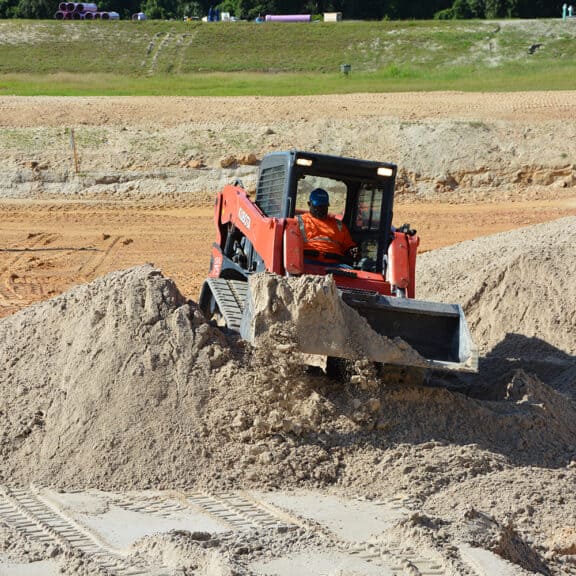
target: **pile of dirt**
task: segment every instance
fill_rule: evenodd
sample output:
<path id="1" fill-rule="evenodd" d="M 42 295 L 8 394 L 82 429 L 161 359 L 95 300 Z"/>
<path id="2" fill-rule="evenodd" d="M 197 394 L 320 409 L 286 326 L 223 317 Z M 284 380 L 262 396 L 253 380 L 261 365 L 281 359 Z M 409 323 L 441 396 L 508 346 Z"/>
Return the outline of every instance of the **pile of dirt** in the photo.
<path id="1" fill-rule="evenodd" d="M 200 448 L 192 439 L 200 427 L 203 399 L 210 394 L 208 373 L 224 364 L 229 351 L 222 344 L 222 335 L 206 324 L 202 315 L 182 297 L 173 283 L 151 267 L 144 266 L 102 277 L 91 284 L 80 286 L 59 297 L 24 310 L 1 323 L 2 342 L 0 360 L 4 368 L 0 384 L 2 392 L 2 479 L 7 482 L 41 479 L 49 483 L 104 486 L 109 482 L 124 486 L 172 481 L 171 467 L 185 466 L 186 459 L 195 457 Z M 172 461 L 166 459 L 167 447 Z M 164 461 L 164 467 L 155 464 Z"/>
<path id="2" fill-rule="evenodd" d="M 266 346 L 244 351 L 241 341 L 225 341 L 222 333 L 208 325 L 193 303 L 185 302 L 172 282 L 148 265 L 107 276 L 1 321 L 2 346 L 0 358 L 6 367 L 1 384 L 4 416 L 2 435 L 3 480 L 27 482 L 33 480 L 64 486 L 128 487 L 213 485 L 232 485 L 238 481 L 256 485 L 277 486 L 308 481 L 314 485 L 348 481 L 348 470 L 362 470 L 361 463 L 347 463 L 357 458 L 362 438 L 368 438 L 376 452 L 395 443 L 420 443 L 432 439 L 464 445 L 475 443 L 522 462 L 539 460 L 543 466 L 570 461 L 575 427 L 572 409 L 550 389 L 527 375 L 518 375 L 508 384 L 508 402 L 487 404 L 444 390 L 400 385 L 396 374 L 388 375 L 388 386 L 381 386 L 370 362 L 356 361 L 356 374 L 350 383 L 340 388 L 328 379 L 309 377 L 297 356 L 287 355 L 285 346 Z M 325 297 L 326 278 L 317 280 Z"/>
<path id="3" fill-rule="evenodd" d="M 563 365 L 562 391 L 555 390 L 561 369 L 547 383 L 523 368 L 495 375 L 488 364 L 477 376 L 487 388 L 499 383 L 503 392 L 497 400 L 476 398 L 441 387 L 424 387 L 410 383 L 410 374 L 399 370 L 380 381 L 370 362 L 356 360 L 354 377 L 340 385 L 321 375 L 311 376 L 285 346 L 261 345 L 255 349 L 209 325 L 193 303 L 185 300 L 171 281 L 149 265 L 111 274 L 0 321 L 0 416 L 1 459 L 0 483 L 25 485 L 32 481 L 65 488 L 97 487 L 102 489 L 161 488 L 219 489 L 317 487 L 372 497 L 402 494 L 412 499 L 428 517 L 405 528 L 412 530 L 438 530 L 474 541 L 478 513 L 490 515 L 498 529 L 486 545 L 512 556 L 523 547 L 509 542 L 532 542 L 537 555 L 548 553 L 562 557 L 576 545 L 568 529 L 576 513 L 576 495 L 571 488 L 576 480 L 576 405 L 570 395 L 576 388 L 573 365 L 575 288 L 567 282 L 556 290 L 553 281 L 575 271 L 567 252 L 576 233 L 576 218 L 463 244 L 421 258 L 422 292 L 465 303 L 474 334 L 485 351 L 498 348 L 500 338 L 511 356 L 548 354 L 552 346 Z M 320 291 L 331 310 L 336 296 L 324 279 L 318 279 Z M 284 290 L 279 279 L 265 274 L 262 289 Z M 510 347 L 506 327 L 523 342 L 520 349 Z M 540 305 L 542 291 L 555 291 L 546 310 Z M 287 300 L 289 308 L 298 307 L 298 299 Z"/>
<path id="4" fill-rule="evenodd" d="M 576 285 L 572 280 L 576 274 L 576 260 L 573 255 L 576 241 L 576 217 L 568 217 L 556 221 L 465 242 L 418 256 L 417 273 L 417 298 L 461 303 L 475 339 L 484 355 L 525 359 L 568 358 L 576 354 L 576 341 L 574 334 L 576 323 Z"/>

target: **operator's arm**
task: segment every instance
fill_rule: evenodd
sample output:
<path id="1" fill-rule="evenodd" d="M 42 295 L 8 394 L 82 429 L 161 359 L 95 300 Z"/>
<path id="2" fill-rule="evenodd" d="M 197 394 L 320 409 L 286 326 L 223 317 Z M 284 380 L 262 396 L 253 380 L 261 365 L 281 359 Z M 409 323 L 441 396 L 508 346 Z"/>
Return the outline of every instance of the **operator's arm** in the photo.
<path id="1" fill-rule="evenodd" d="M 352 238 L 348 229 L 346 225 L 343 222 L 339 228 L 338 243 L 341 249 L 342 255 L 352 260 L 352 262 L 358 262 L 361 256 L 359 248 Z"/>
<path id="2" fill-rule="evenodd" d="M 342 227 L 340 231 L 340 236 L 338 239 L 339 244 L 342 246 L 344 253 L 349 252 L 356 247 L 357 250 L 357 246 L 352 238 L 348 229 L 346 225 L 342 223 Z"/>

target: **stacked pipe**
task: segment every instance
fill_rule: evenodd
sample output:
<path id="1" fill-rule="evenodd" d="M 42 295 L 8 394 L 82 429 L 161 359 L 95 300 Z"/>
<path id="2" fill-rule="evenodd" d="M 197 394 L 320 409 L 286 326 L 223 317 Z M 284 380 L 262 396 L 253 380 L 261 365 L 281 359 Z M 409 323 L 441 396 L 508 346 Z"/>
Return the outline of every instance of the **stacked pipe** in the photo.
<path id="1" fill-rule="evenodd" d="M 58 11 L 54 14 L 57 20 L 94 20 L 98 19 L 107 20 L 118 20 L 120 15 L 116 12 L 99 12 L 96 3 L 60 2 Z"/>

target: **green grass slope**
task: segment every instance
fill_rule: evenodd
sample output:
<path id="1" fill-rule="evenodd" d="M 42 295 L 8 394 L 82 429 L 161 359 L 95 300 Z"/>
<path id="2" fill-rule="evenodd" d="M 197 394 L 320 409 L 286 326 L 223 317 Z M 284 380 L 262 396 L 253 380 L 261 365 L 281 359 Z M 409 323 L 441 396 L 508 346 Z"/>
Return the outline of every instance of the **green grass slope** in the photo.
<path id="1" fill-rule="evenodd" d="M 0 94 L 43 95 L 149 95 L 278 95 L 419 90 L 495 90 L 576 89 L 576 22 L 556 20 L 510 21 L 452 21 L 301 23 L 236 23 L 96 21 L 22 21 L 2 20 L 0 24 Z M 341 64 L 351 64 L 351 74 L 345 76 L 340 73 Z"/>

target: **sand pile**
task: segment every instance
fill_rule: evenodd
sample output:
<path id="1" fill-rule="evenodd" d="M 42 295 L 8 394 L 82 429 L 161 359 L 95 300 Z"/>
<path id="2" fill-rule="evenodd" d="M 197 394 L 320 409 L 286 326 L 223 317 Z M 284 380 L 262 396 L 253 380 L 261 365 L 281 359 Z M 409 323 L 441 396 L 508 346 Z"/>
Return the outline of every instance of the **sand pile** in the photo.
<path id="1" fill-rule="evenodd" d="M 370 496 L 403 494 L 411 498 L 431 520 L 415 521 L 405 529 L 428 531 L 436 528 L 478 539 L 475 512 L 489 515 L 494 521 L 493 541 L 483 543 L 493 549 L 515 540 L 505 537 L 510 521 L 520 543 L 533 542 L 538 554 L 563 554 L 576 544 L 568 529 L 576 515 L 576 404 L 570 396 L 576 388 L 573 366 L 574 286 L 557 282 L 575 269 L 568 247 L 576 234 L 576 218 L 465 244 L 423 257 L 421 291 L 465 303 L 477 341 L 489 352 L 501 348 L 514 357 L 552 353 L 556 358 L 554 377 L 545 382 L 525 368 L 498 375 L 502 392 L 497 400 L 483 400 L 446 389 L 413 385 L 401 369 L 380 383 L 370 362 L 357 360 L 351 382 L 339 385 L 321 375 L 312 377 L 286 347 L 262 346 L 254 349 L 208 325 L 193 303 L 185 301 L 172 282 L 150 265 L 117 272 L 0 321 L 0 391 L 1 483 L 12 485 L 34 481 L 66 488 L 90 486 L 105 489 L 188 487 L 198 489 L 322 487 Z M 478 376 L 486 388 L 497 384 L 488 364 Z M 541 305 L 543 289 L 547 295 L 548 308 Z M 502 554 L 515 555 L 520 545 Z M 565 233 L 554 242 L 559 229 Z"/>
<path id="2" fill-rule="evenodd" d="M 166 471 L 154 465 L 157 460 L 164 461 L 166 445 L 175 466 L 195 452 L 191 443 L 204 395 L 208 394 L 208 379 L 204 376 L 190 400 L 190 383 L 196 382 L 196 373 L 206 374 L 223 363 L 228 350 L 218 345 L 221 335 L 207 325 L 199 312 L 185 301 L 172 282 L 151 267 L 145 266 L 123 272 L 113 273 L 90 284 L 78 287 L 57 298 L 25 310 L 1 323 L 0 362 L 3 368 L 0 386 L 2 401 L 2 481 L 41 479 L 48 482 L 101 485 L 111 478 L 123 484 L 161 481 Z"/>
<path id="3" fill-rule="evenodd" d="M 533 226 L 470 241 L 421 255 L 418 260 L 417 280 L 417 297 L 424 299 L 462 303 L 477 344 L 485 355 L 527 359 L 554 357 L 561 358 L 576 355 L 576 284 L 573 280 L 576 276 L 576 259 L 573 254 L 576 241 L 576 217 L 569 217 L 550 223 Z"/>
<path id="4" fill-rule="evenodd" d="M 569 462 L 576 430 L 573 408 L 552 390 L 527 375 L 518 375 L 509 383 L 506 402 L 482 403 L 443 389 L 424 389 L 403 384 L 389 376 L 388 386 L 380 385 L 370 363 L 357 361 L 356 374 L 347 385 L 337 386 L 329 379 L 309 377 L 299 358 L 272 346 L 245 351 L 241 341 L 225 341 L 221 333 L 207 324 L 193 303 L 186 303 L 171 281 L 148 265 L 107 276 L 1 321 L 0 361 L 6 366 L 1 383 L 3 403 L 2 482 L 37 480 L 62 486 L 132 487 L 254 484 L 276 486 L 302 482 L 317 484 L 353 481 L 366 438 L 376 452 L 398 443 L 418 443 L 433 440 L 464 445 L 474 443 L 523 463 L 537 461 L 544 466 Z"/>

